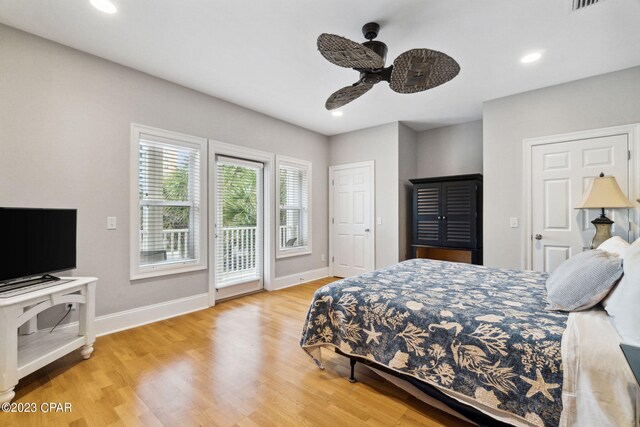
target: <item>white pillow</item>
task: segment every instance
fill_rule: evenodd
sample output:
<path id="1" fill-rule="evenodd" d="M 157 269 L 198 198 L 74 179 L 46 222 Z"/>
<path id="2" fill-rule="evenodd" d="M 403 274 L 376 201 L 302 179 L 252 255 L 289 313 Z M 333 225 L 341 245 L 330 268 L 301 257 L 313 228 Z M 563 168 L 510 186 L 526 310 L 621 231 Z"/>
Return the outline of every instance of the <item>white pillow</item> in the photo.
<path id="1" fill-rule="evenodd" d="M 610 238 L 597 247 L 597 249 L 616 254 L 621 257 L 624 257 L 625 252 L 626 252 L 630 245 L 627 241 L 623 239 L 619 236 L 615 236 Z"/>
<path id="2" fill-rule="evenodd" d="M 624 343 L 640 346 L 640 239 L 638 239 L 627 249 L 623 261 L 624 274 L 620 282 L 603 302 L 603 305 L 608 314 L 613 318 L 613 322 Z"/>
<path id="3" fill-rule="evenodd" d="M 548 310 L 575 311 L 588 309 L 599 303 L 617 283 L 623 273 L 622 260 L 618 255 L 603 250 L 590 250 L 592 251 L 581 252 L 563 262 L 548 278 L 546 282 L 548 306 Z"/>

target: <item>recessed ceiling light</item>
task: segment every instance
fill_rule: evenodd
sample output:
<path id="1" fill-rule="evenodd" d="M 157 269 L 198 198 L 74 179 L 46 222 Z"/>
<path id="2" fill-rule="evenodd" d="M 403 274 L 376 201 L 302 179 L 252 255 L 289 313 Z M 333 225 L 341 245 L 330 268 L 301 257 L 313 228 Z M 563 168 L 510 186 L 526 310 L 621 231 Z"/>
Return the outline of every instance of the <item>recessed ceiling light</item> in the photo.
<path id="1" fill-rule="evenodd" d="M 343 116 L 343 112 L 338 110 L 334 111 L 332 111 L 331 115 L 335 117 L 339 117 Z"/>
<path id="2" fill-rule="evenodd" d="M 90 0 L 90 2 L 94 7 L 100 11 L 105 13 L 112 14 L 117 12 L 117 8 L 116 7 L 111 1 L 107 0 Z"/>
<path id="3" fill-rule="evenodd" d="M 542 53 L 540 52 L 535 52 L 527 54 L 520 59 L 520 62 L 525 64 L 534 62 L 538 60 L 542 57 Z"/>

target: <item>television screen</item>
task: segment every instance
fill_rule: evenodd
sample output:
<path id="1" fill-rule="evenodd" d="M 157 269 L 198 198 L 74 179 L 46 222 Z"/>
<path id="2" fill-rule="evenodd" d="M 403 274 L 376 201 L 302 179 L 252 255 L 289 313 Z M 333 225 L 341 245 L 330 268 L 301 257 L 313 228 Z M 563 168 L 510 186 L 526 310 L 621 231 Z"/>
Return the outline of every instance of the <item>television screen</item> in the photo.
<path id="1" fill-rule="evenodd" d="M 2 231 L 0 241 L 0 283 L 15 279 L 72 269 L 76 267 L 76 233 L 77 213 L 75 209 L 44 209 L 22 208 L 0 208 L 0 226 Z"/>

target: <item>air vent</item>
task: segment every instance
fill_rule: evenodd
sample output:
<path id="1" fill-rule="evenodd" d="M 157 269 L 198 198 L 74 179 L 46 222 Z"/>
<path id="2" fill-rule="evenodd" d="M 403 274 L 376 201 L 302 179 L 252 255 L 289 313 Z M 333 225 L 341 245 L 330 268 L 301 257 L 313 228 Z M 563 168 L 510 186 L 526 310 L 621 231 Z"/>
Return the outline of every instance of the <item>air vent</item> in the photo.
<path id="1" fill-rule="evenodd" d="M 573 0 L 573 10 L 579 10 L 584 8 L 590 6 L 594 5 L 600 1 L 598 0 Z"/>

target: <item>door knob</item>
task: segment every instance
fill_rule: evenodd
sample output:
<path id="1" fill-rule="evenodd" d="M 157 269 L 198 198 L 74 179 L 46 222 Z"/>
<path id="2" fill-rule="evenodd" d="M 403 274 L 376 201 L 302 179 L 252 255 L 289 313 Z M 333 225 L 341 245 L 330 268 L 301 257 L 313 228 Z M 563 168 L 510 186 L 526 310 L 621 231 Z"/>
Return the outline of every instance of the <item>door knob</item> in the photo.
<path id="1" fill-rule="evenodd" d="M 533 237 L 537 240 L 541 240 L 542 239 L 542 235 L 541 234 L 537 234 Z"/>
<path id="2" fill-rule="evenodd" d="M 367 232 L 370 232 L 370 229 L 368 228 L 363 231 Z"/>

